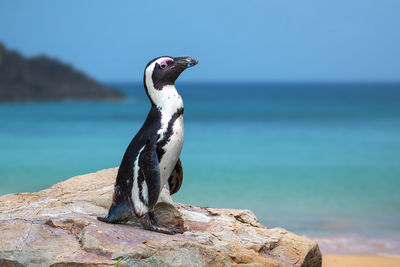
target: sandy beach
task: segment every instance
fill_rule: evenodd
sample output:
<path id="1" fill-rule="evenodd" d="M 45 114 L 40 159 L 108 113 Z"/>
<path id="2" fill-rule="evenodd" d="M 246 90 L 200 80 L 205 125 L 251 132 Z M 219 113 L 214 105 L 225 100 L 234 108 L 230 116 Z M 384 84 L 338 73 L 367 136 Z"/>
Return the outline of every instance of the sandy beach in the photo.
<path id="1" fill-rule="evenodd" d="M 323 262 L 322 266 L 325 267 L 400 267 L 400 257 L 391 257 L 375 255 L 350 255 L 328 254 L 323 254 Z"/>

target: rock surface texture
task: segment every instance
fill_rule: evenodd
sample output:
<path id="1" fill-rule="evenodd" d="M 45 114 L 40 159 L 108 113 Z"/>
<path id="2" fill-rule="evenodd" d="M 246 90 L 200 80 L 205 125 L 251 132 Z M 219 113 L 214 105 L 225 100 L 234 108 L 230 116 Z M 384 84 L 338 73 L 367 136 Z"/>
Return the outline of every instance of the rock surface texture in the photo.
<path id="1" fill-rule="evenodd" d="M 172 236 L 143 230 L 139 223 L 133 221 L 126 225 L 119 224 L 115 225 L 99 222 L 96 217 L 105 215 L 110 205 L 117 168 L 114 168 L 72 178 L 37 193 L 19 193 L 0 196 L 0 266 L 114 266 L 118 260 L 120 266 L 321 266 L 321 254 L 316 242 L 304 237 L 293 234 L 281 228 L 268 228 L 261 225 L 251 211 L 243 210 L 206 208 L 176 203 L 170 197 L 168 192 L 165 188 L 156 207 L 156 215 L 165 223 L 171 225 L 184 225 L 185 233 Z"/>

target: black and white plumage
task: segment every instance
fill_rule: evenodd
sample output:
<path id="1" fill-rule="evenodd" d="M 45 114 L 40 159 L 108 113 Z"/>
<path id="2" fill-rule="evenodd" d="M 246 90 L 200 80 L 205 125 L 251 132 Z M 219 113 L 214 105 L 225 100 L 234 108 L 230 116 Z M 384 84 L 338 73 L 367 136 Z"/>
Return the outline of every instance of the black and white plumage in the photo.
<path id="1" fill-rule="evenodd" d="M 128 146 L 121 163 L 115 183 L 113 201 L 107 216 L 98 220 L 110 223 L 124 222 L 135 216 L 139 218 L 145 229 L 171 234 L 183 231 L 179 229 L 172 229 L 158 223 L 154 215 L 153 209 L 157 201 L 162 188 L 168 182 L 171 194 L 178 191 L 182 182 L 182 168 L 179 156 L 182 149 L 184 138 L 183 113 L 184 108 L 182 99 L 174 85 L 176 79 L 185 69 L 198 64 L 197 60 L 190 57 L 161 57 L 153 60 L 146 66 L 144 74 L 144 87 L 152 105 L 144 124 Z"/>

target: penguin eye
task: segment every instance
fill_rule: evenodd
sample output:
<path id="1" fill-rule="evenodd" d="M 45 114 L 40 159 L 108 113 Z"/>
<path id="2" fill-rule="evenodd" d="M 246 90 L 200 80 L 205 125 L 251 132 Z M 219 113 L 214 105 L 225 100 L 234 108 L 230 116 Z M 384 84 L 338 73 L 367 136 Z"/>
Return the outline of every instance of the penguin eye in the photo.
<path id="1" fill-rule="evenodd" d="M 173 62 L 173 59 L 169 58 L 168 58 L 164 60 L 160 63 L 160 68 L 163 69 L 165 69 L 168 65 L 169 62 Z"/>

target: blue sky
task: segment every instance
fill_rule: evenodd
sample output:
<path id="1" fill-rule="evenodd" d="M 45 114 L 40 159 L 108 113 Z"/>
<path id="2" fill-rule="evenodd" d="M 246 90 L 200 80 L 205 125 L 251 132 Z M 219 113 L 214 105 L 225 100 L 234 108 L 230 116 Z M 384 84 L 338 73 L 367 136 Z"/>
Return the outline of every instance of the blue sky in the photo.
<path id="1" fill-rule="evenodd" d="M 375 0 L 295 1 L 291 0 L 235 1 L 174 1 L 138 1 L 72 0 L 66 1 L 40 0 L 30 1 L 12 0 L 0 2 L 0 39 L 7 47 L 16 49 L 30 56 L 44 53 L 61 59 L 103 81 L 142 81 L 143 70 L 148 60 L 161 55 L 181 56 L 190 54 L 201 62 L 196 68 L 185 73 L 184 81 L 400 81 L 400 0 Z"/>

